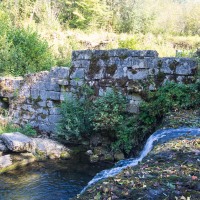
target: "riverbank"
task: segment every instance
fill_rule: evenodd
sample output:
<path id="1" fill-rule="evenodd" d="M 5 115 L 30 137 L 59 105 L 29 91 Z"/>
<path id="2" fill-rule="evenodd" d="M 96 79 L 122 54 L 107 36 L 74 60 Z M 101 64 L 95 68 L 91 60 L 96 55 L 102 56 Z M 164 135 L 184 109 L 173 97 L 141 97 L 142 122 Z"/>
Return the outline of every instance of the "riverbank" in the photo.
<path id="1" fill-rule="evenodd" d="M 200 196 L 200 190 L 199 179 L 200 175 L 199 171 L 200 139 L 189 135 L 186 137 L 181 137 L 160 145 L 157 145 L 147 157 L 137 166 L 128 168 L 124 170 L 119 174 L 114 177 L 101 181 L 90 188 L 82 195 L 77 197 L 76 199 L 86 200 L 93 199 L 99 200 L 108 199 L 153 199 L 192 199 L 197 200 Z"/>
<path id="2" fill-rule="evenodd" d="M 92 199 L 102 200 L 120 199 L 120 200 L 127 199 L 168 199 L 182 199 L 186 200 L 193 199 L 199 199 L 200 195 L 200 190 L 199 179 L 200 175 L 199 171 L 200 137 L 195 137 L 188 134 L 187 136 L 177 138 L 163 144 L 157 145 L 141 163 L 137 166 L 125 169 L 119 174 L 111 178 L 108 178 L 94 185 L 86 190 L 82 195 L 78 195 L 75 199 L 87 200 Z M 182 126 L 199 127 L 200 119 L 199 114 L 199 110 L 180 110 L 167 113 L 162 123 L 159 128 L 176 128 Z"/>

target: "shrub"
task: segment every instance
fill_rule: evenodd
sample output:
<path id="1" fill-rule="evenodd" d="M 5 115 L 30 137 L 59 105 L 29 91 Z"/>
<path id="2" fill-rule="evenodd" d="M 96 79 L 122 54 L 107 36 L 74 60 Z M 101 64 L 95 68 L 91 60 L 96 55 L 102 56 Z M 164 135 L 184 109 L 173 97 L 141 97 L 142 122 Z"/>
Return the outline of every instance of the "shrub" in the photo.
<path id="1" fill-rule="evenodd" d="M 21 127 L 17 126 L 19 125 L 13 125 L 15 124 L 7 123 L 9 124 L 1 125 L 0 126 L 0 134 L 5 133 L 19 132 L 25 135 L 30 136 L 35 136 L 37 135 L 37 131 L 36 130 L 32 128 L 30 124 L 26 124 L 25 126 Z"/>
<path id="2" fill-rule="evenodd" d="M 61 135 L 65 136 L 66 139 L 73 138 L 80 138 L 87 135 L 91 133 L 92 128 L 92 124 L 90 120 L 91 117 L 92 119 L 93 111 L 91 108 L 92 101 L 90 100 L 90 96 L 92 96 L 92 91 L 87 87 L 83 86 L 80 92 L 78 97 L 76 96 L 66 96 L 64 101 L 61 104 L 61 112 L 62 118 L 58 127 L 58 134 Z"/>
<path id="3" fill-rule="evenodd" d="M 66 139 L 72 138 L 76 138 L 87 137 L 96 132 L 105 134 L 110 137 L 110 139 L 112 142 L 112 147 L 114 151 L 121 150 L 125 152 L 125 153 L 129 153 L 133 145 L 136 140 L 133 135 L 133 128 L 132 124 L 135 118 L 127 113 L 127 101 L 125 97 L 120 93 L 114 91 L 110 92 L 106 92 L 102 97 L 99 97 L 92 101 L 94 98 L 93 93 L 86 87 L 81 90 L 81 96 L 79 93 L 79 97 L 69 97 L 64 100 L 61 105 L 61 110 L 62 118 L 59 125 L 58 129 L 59 135 L 64 135 Z"/>
<path id="4" fill-rule="evenodd" d="M 124 40 L 119 40 L 119 45 L 118 43 L 119 47 L 120 48 L 127 48 L 132 50 L 136 50 L 138 45 L 138 41 L 136 37 L 132 37 Z"/>
<path id="5" fill-rule="evenodd" d="M 0 45 L 1 49 L 0 54 L 0 72 L 6 74 L 11 74 L 15 76 L 22 75 L 29 73 L 38 72 L 44 70 L 49 70 L 54 63 L 50 50 L 46 41 L 42 41 L 39 37 L 36 32 L 32 32 L 30 29 L 25 30 L 25 29 L 10 28 L 7 32 L 6 35 L 0 36 Z"/>
<path id="6" fill-rule="evenodd" d="M 115 127 L 120 124 L 124 117 L 124 113 L 126 112 L 126 106 L 127 102 L 125 97 L 121 94 L 113 91 L 114 92 L 106 92 L 103 96 L 96 99 L 93 104 L 94 115 L 92 120 L 93 122 L 94 130 L 100 131 L 104 131 L 104 130 L 108 131 L 112 131 L 115 130 Z"/>
<path id="7" fill-rule="evenodd" d="M 133 115 L 127 113 L 127 102 L 128 104 L 126 97 L 120 93 L 115 91 L 109 91 L 111 92 L 106 92 L 103 96 L 98 98 L 94 101 L 93 106 L 94 113 L 92 121 L 93 125 L 95 131 L 102 132 L 106 133 L 110 138 L 112 141 L 112 149 L 115 151 L 120 150 L 127 154 L 129 153 L 132 148 L 133 145 L 136 141 L 134 137 L 134 129 L 133 122 L 135 118 Z"/>
<path id="8" fill-rule="evenodd" d="M 199 82 L 195 84 L 190 84 L 186 85 L 181 83 L 179 83 L 170 82 L 165 85 L 159 88 L 158 91 L 154 92 L 150 92 L 146 101 L 141 104 L 140 109 L 140 113 L 138 117 L 138 125 L 140 131 L 146 135 L 153 132 L 155 128 L 161 121 L 164 115 L 170 111 L 174 110 L 194 108 L 198 107 L 200 104 L 200 84 Z"/>
<path id="9" fill-rule="evenodd" d="M 160 88 L 155 92 L 149 92 L 146 101 L 140 105 L 140 113 L 136 116 L 127 112 L 127 99 L 120 93 L 115 91 L 107 92 L 102 96 L 95 99 L 89 94 L 85 90 L 85 94 L 81 93 L 81 96 L 77 97 L 66 98 L 62 103 L 61 108 L 62 118 L 59 132 L 67 138 L 72 136 L 76 138 L 87 136 L 87 137 L 96 132 L 109 136 L 112 146 L 113 151 L 121 150 L 128 156 L 133 148 L 138 148 L 142 141 L 152 133 L 159 124 L 165 114 L 172 110 L 195 108 L 200 106 L 200 83 L 187 85 L 183 84 L 170 82 Z"/>

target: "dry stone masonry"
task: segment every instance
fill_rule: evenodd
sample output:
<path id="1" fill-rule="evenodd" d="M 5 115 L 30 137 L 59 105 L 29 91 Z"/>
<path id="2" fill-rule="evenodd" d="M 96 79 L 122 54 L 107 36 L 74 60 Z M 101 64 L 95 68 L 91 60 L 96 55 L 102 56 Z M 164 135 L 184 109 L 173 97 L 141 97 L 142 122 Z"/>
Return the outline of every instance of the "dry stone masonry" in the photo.
<path id="1" fill-rule="evenodd" d="M 72 64 L 71 68 L 63 67 L 55 67 L 49 72 L 46 71 L 34 74 L 27 75 L 23 78 L 0 78 L 0 107 L 4 107 L 6 98 L 9 105 L 8 110 L 9 115 L 15 123 L 20 124 L 28 123 L 42 131 L 50 133 L 54 133 L 61 117 L 60 113 L 59 106 L 66 96 L 71 96 L 78 93 L 80 88 L 83 84 L 87 84 L 94 88 L 95 94 L 101 96 L 106 92 L 115 88 L 127 95 L 129 102 L 129 112 L 138 113 L 138 105 L 142 100 L 145 90 L 155 90 L 167 81 L 171 81 L 187 83 L 191 83 L 195 81 L 197 73 L 197 64 L 193 59 L 185 58 L 159 58 L 157 52 L 149 50 L 145 51 L 135 51 L 123 49 L 117 50 L 108 50 L 110 51 L 99 50 L 74 51 L 72 55 Z"/>

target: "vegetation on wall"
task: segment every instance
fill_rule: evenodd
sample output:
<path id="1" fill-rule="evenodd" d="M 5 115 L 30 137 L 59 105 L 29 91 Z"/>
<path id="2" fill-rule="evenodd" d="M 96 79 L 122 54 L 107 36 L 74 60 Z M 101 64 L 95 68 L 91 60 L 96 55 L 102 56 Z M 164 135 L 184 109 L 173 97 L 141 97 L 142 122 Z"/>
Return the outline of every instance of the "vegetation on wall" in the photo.
<path id="1" fill-rule="evenodd" d="M 187 85 L 179 83 L 169 82 L 160 88 L 155 92 L 149 92 L 145 101 L 140 106 L 140 112 L 137 116 L 127 112 L 127 100 L 122 94 L 114 91 L 107 92 L 102 96 L 94 99 L 93 95 L 93 101 L 89 98 L 81 98 L 71 97 L 62 102 L 61 109 L 62 117 L 61 124 L 59 128 L 59 134 L 63 135 L 68 139 L 71 137 L 77 138 L 86 137 L 86 138 L 95 133 L 100 133 L 109 137 L 112 142 L 112 147 L 114 151 L 121 150 L 127 155 L 130 154 L 132 149 L 140 144 L 147 137 L 153 132 L 160 123 L 166 114 L 171 111 L 176 111 L 180 109 L 184 109 L 199 108 L 200 104 L 200 83 Z"/>

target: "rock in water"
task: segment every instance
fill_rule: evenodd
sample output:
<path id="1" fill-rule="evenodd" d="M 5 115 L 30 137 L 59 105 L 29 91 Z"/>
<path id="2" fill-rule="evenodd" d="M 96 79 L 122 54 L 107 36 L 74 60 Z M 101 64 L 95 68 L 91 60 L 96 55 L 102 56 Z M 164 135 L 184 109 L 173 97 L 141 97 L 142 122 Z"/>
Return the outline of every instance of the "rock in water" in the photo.
<path id="1" fill-rule="evenodd" d="M 34 144 L 31 138 L 28 137 L 18 132 L 13 132 L 15 133 L 6 133 L 2 134 L 0 138 L 4 143 L 7 147 L 8 149 L 14 152 L 32 152 L 32 151 L 34 148 Z"/>
<path id="2" fill-rule="evenodd" d="M 12 165 L 12 160 L 10 155 L 4 155 L 6 156 L 1 156 L 0 159 L 0 168 L 8 167 L 8 166 Z"/>
<path id="3" fill-rule="evenodd" d="M 57 142 L 50 139 L 38 138 L 33 138 L 33 142 L 35 147 L 35 153 L 40 156 L 45 158 L 46 157 L 50 158 L 51 159 L 59 158 L 64 159 L 70 158 L 70 150 L 68 149 L 63 145 Z"/>

